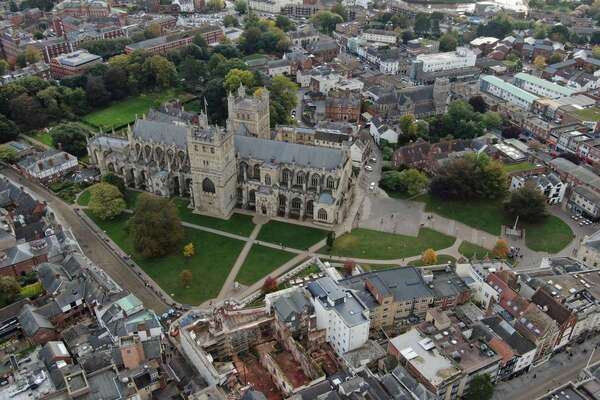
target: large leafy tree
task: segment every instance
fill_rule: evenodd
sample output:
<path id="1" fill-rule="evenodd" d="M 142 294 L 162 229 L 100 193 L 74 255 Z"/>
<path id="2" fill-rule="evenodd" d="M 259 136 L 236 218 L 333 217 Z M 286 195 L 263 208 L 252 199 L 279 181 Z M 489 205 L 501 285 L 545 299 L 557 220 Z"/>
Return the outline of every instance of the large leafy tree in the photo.
<path id="1" fill-rule="evenodd" d="M 175 206 L 173 202 L 168 199 L 160 197 L 147 193 L 143 193 L 139 195 L 134 213 L 128 224 L 129 235 L 132 240 L 135 251 L 146 257 L 157 257 L 165 255 L 177 250 L 184 237 L 184 231 Z"/>
<path id="2" fill-rule="evenodd" d="M 320 11 L 311 18 L 313 24 L 321 33 L 329 34 L 335 30 L 336 24 L 344 22 L 343 17 L 331 11 L 324 10 Z"/>
<path id="3" fill-rule="evenodd" d="M 88 207 L 94 215 L 103 220 L 107 220 L 112 219 L 121 214 L 126 209 L 126 204 L 123 198 L 123 195 L 118 187 L 105 182 L 102 182 L 95 185 L 90 188 L 90 199 Z"/>
<path id="4" fill-rule="evenodd" d="M 5 143 L 12 140 L 16 139 L 18 136 L 18 129 L 15 123 L 4 116 L 0 114 L 0 143 Z"/>
<path id="5" fill-rule="evenodd" d="M 437 176 L 432 179 L 430 186 L 430 193 L 436 197 L 446 199 L 462 200 L 477 199 L 486 199 L 495 200 L 504 198 L 507 192 L 508 180 L 507 176 L 500 163 L 490 159 L 486 154 L 468 154 L 463 157 L 456 159 L 446 164 L 444 169 L 440 170 Z"/>
<path id="6" fill-rule="evenodd" d="M 465 400 L 489 400 L 492 398 L 494 390 L 494 386 L 490 377 L 489 374 L 485 374 L 481 375 L 477 375 L 471 380 L 468 392 L 464 397 Z"/>
<path id="7" fill-rule="evenodd" d="M 445 33 L 440 39 L 439 48 L 440 52 L 446 52 L 453 51 L 457 48 L 458 42 L 455 34 L 451 33 Z"/>
<path id="8" fill-rule="evenodd" d="M 507 214 L 513 218 L 518 216 L 523 220 L 529 222 L 538 222 L 542 220 L 548 215 L 547 210 L 547 203 L 544 195 L 533 182 L 528 182 L 523 186 L 511 192 L 507 200 L 504 204 L 504 209 Z"/>
<path id="9" fill-rule="evenodd" d="M 255 81 L 253 72 L 246 70 L 241 70 L 236 68 L 229 71 L 225 78 L 224 82 L 224 86 L 227 92 L 232 92 L 238 89 L 241 84 L 248 88 L 254 87 Z"/>
<path id="10" fill-rule="evenodd" d="M 2 276 L 0 279 L 0 306 L 5 306 L 15 301 L 18 297 L 20 293 L 20 286 L 14 277 L 10 276 Z"/>
<path id="11" fill-rule="evenodd" d="M 297 105 L 297 94 L 298 88 L 296 84 L 286 77 L 282 76 L 273 77 L 270 92 L 270 112 L 271 126 L 273 127 L 278 124 L 284 124 L 289 122 L 291 110 Z"/>
<path id="12" fill-rule="evenodd" d="M 424 173 L 412 168 L 399 172 L 398 179 L 401 185 L 405 187 L 408 194 L 412 196 L 418 194 L 422 192 L 428 187 L 429 181 L 428 177 Z"/>
<path id="13" fill-rule="evenodd" d="M 50 130 L 50 134 L 54 146 L 59 147 L 71 154 L 80 157 L 85 155 L 87 151 L 86 148 L 86 137 L 91 135 L 91 131 L 80 123 L 64 123 L 56 126 Z"/>

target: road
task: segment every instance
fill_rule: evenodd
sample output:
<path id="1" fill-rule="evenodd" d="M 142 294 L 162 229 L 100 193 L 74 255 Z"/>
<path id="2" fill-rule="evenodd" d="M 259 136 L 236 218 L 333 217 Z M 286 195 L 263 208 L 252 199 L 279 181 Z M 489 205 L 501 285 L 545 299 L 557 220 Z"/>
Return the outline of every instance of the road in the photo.
<path id="1" fill-rule="evenodd" d="M 586 365 L 592 352 L 594 345 L 598 342 L 598 338 L 592 338 L 587 340 L 584 344 L 573 346 L 573 355 L 570 360 L 566 352 L 554 355 L 549 361 L 533 369 L 529 372 L 521 376 L 505 382 L 499 383 L 496 387 L 493 400 L 534 400 L 555 388 L 572 381 L 576 381 L 577 377 L 580 372 Z M 596 362 L 600 360 L 600 349 L 594 353 L 592 363 Z M 588 351 L 586 353 L 582 352 L 584 348 Z"/>
<path id="2" fill-rule="evenodd" d="M 73 233 L 85 254 L 90 260 L 109 274 L 113 280 L 119 284 L 123 289 L 136 295 L 144 304 L 148 308 L 152 309 L 159 314 L 165 312 L 169 308 L 153 291 L 149 289 L 124 261 L 113 253 L 105 242 L 100 239 L 91 229 L 75 212 L 70 206 L 38 184 L 22 178 L 12 170 L 5 168 L 0 172 L 16 183 L 25 187 L 40 200 L 44 200 L 57 216 Z"/>

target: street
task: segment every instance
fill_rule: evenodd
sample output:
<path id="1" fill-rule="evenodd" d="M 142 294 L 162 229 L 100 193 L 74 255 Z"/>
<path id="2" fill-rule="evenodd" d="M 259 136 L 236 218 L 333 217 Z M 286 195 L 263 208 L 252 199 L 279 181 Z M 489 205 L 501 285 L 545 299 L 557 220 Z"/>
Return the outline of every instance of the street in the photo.
<path id="1" fill-rule="evenodd" d="M 573 356 L 569 359 L 568 354 L 565 352 L 555 355 L 547 362 L 535 368 L 533 368 L 527 373 L 511 380 L 497 384 L 495 390 L 493 399 L 502 400 L 508 399 L 515 400 L 534 400 L 553 389 L 570 381 L 575 381 L 582 368 L 586 366 L 595 345 L 598 341 L 598 337 L 594 337 L 579 345 L 575 344 L 571 346 L 573 350 Z M 591 364 L 600 360 L 600 351 L 596 351 L 593 356 Z M 587 352 L 582 352 L 585 348 Z"/>
<path id="2" fill-rule="evenodd" d="M 12 170 L 4 168 L 1 173 L 17 184 L 25 187 L 40 200 L 46 201 L 58 218 L 63 221 L 72 232 L 87 257 L 100 268 L 107 272 L 123 289 L 134 294 L 149 308 L 160 314 L 170 309 L 153 291 L 146 287 L 141 280 L 122 259 L 116 256 L 108 247 L 75 212 L 70 206 L 38 184 L 25 179 Z"/>

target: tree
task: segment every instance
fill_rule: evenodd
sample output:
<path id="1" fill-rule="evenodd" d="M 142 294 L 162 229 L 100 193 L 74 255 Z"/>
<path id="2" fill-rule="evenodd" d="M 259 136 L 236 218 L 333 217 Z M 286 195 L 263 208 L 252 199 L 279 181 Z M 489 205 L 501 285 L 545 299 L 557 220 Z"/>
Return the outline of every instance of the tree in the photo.
<path id="1" fill-rule="evenodd" d="M 502 132 L 502 137 L 506 139 L 518 139 L 522 132 L 520 127 L 511 124 L 503 129 Z"/>
<path id="2" fill-rule="evenodd" d="M 27 46 L 25 50 L 25 56 L 27 64 L 33 64 L 39 62 L 42 58 L 42 56 L 41 51 L 37 48 L 33 46 Z"/>
<path id="3" fill-rule="evenodd" d="M 65 151 L 75 156 L 80 157 L 87 154 L 87 143 L 86 138 L 91 135 L 91 131 L 81 124 L 69 122 L 71 123 L 66 123 L 60 124 L 52 128 L 49 132 L 54 146 L 58 148 L 62 148 Z"/>
<path id="4" fill-rule="evenodd" d="M 142 67 L 142 71 L 147 81 L 151 82 L 151 85 L 160 88 L 166 89 L 172 86 L 176 79 L 176 69 L 174 64 L 161 55 L 154 55 L 144 60 Z"/>
<path id="5" fill-rule="evenodd" d="M 494 386 L 488 373 L 481 375 L 477 375 L 471 380 L 467 394 L 464 397 L 465 400 L 489 400 L 492 398 L 494 390 Z"/>
<path id="6" fill-rule="evenodd" d="M 502 123 L 502 118 L 500 114 L 496 112 L 490 111 L 489 111 L 484 114 L 483 113 L 482 122 L 483 124 L 486 128 L 491 129 L 496 128 L 496 129 L 501 127 Z"/>
<path id="7" fill-rule="evenodd" d="M 128 223 L 128 229 L 135 251 L 146 257 L 159 257 L 170 253 L 176 250 L 184 235 L 184 231 L 179 218 L 175 205 L 171 200 L 153 195 L 149 193 L 143 193 L 138 196 L 136 206 L 133 215 Z"/>
<path id="8" fill-rule="evenodd" d="M 217 12 L 223 10 L 225 6 L 225 4 L 223 0 L 208 0 L 206 3 L 206 7 L 208 11 Z"/>
<path id="9" fill-rule="evenodd" d="M 427 188 L 429 184 L 429 179 L 424 173 L 412 168 L 401 171 L 398 174 L 398 181 L 406 190 L 409 195 L 413 196 L 423 192 Z"/>
<path id="10" fill-rule="evenodd" d="M 184 288 L 189 288 L 191 284 L 193 277 L 192 273 L 190 270 L 186 269 L 187 270 L 183 270 L 180 274 L 180 278 L 182 283 L 182 285 Z"/>
<path id="11" fill-rule="evenodd" d="M 295 26 L 293 22 L 287 17 L 283 15 L 278 15 L 276 18 L 276 26 L 285 32 L 287 32 L 291 30 L 295 30 Z"/>
<path id="12" fill-rule="evenodd" d="M 123 195 L 116 186 L 101 181 L 90 188 L 90 199 L 88 207 L 91 212 L 97 217 L 103 220 L 113 219 L 124 211 L 126 207 L 126 204 L 123 198 Z"/>
<path id="13" fill-rule="evenodd" d="M 410 41 L 414 39 L 414 35 L 412 31 L 408 30 L 406 30 L 402 32 L 401 36 L 403 44 L 406 44 Z"/>
<path id="14" fill-rule="evenodd" d="M 9 64 L 4 60 L 0 60 L 0 75 L 4 75 L 8 69 L 9 68 Z"/>
<path id="15" fill-rule="evenodd" d="M 0 161 L 7 162 L 5 163 L 10 163 L 14 162 L 17 158 L 17 152 L 13 148 L 3 144 L 1 145 L 0 146 Z"/>
<path id="16" fill-rule="evenodd" d="M 247 11 L 247 2 L 244 0 L 236 0 L 235 5 L 235 10 L 240 14 L 245 14 Z"/>
<path id="17" fill-rule="evenodd" d="M 331 250 L 333 246 L 335 241 L 335 232 L 333 231 L 329 231 L 327 235 L 326 242 L 327 247 Z"/>
<path id="18" fill-rule="evenodd" d="M 267 294 L 276 291 L 277 289 L 278 284 L 276 279 L 270 276 L 268 276 L 265 280 L 263 284 L 262 289 L 263 293 Z"/>
<path id="19" fill-rule="evenodd" d="M 445 52 L 454 51 L 456 48 L 458 44 L 457 38 L 456 38 L 455 34 L 451 33 L 446 33 L 440 38 L 439 43 L 439 51 L 441 52 Z"/>
<path id="20" fill-rule="evenodd" d="M 421 261 L 423 265 L 435 265 L 437 262 L 437 255 L 433 248 L 428 248 L 422 253 L 421 257 Z"/>
<path id="21" fill-rule="evenodd" d="M 254 75 L 251 71 L 234 68 L 228 72 L 223 83 L 224 87 L 227 92 L 233 92 L 237 90 L 240 85 L 244 85 L 246 88 L 251 89 L 254 85 Z"/>
<path id="22" fill-rule="evenodd" d="M 144 37 L 145 35 L 146 39 L 150 39 L 155 38 L 161 36 L 162 32 L 162 30 L 161 26 L 157 23 L 151 23 L 145 28 L 144 33 Z"/>
<path id="23" fill-rule="evenodd" d="M 193 256 L 195 255 L 195 251 L 194 244 L 190 242 L 183 247 L 183 255 L 188 258 Z"/>
<path id="24" fill-rule="evenodd" d="M 18 297 L 20 293 L 21 288 L 19 284 L 15 278 L 11 276 L 2 276 L 0 279 L 0 305 L 5 306 L 14 302 Z"/>
<path id="25" fill-rule="evenodd" d="M 544 195 L 535 184 L 528 182 L 523 186 L 511 192 L 507 200 L 504 204 L 504 210 L 510 217 L 514 218 L 518 217 L 523 220 L 529 222 L 539 222 L 547 216 L 547 203 Z"/>
<path id="26" fill-rule="evenodd" d="M 414 25 L 414 31 L 419 35 L 423 35 L 429 32 L 431 24 L 430 25 L 430 20 L 428 15 L 424 13 L 420 13 L 416 15 Z"/>
<path id="27" fill-rule="evenodd" d="M 289 123 L 290 115 L 291 111 L 297 106 L 297 96 L 298 86 L 288 78 L 284 76 L 277 76 L 272 79 L 270 91 L 270 111 L 271 127 L 275 127 L 275 125 Z"/>
<path id="28" fill-rule="evenodd" d="M 411 127 L 415 123 L 415 119 L 414 115 L 410 114 L 406 114 L 402 116 L 401 116 L 399 120 L 399 125 L 401 130 L 403 134 L 408 135 Z"/>
<path id="29" fill-rule="evenodd" d="M 480 113 L 484 113 L 488 110 L 488 106 L 484 99 L 481 95 L 478 95 L 474 96 L 469 99 L 469 103 L 473 108 L 474 111 Z"/>
<path id="30" fill-rule="evenodd" d="M 117 187 L 122 194 L 125 194 L 125 184 L 122 178 L 113 173 L 109 173 L 103 176 L 102 177 L 102 182 L 104 182 L 114 186 Z"/>
<path id="31" fill-rule="evenodd" d="M 338 23 L 344 22 L 343 17 L 330 11 L 323 10 L 320 11 L 311 18 L 313 25 L 321 32 L 327 34 L 331 34 L 335 28 Z"/>
<path id="32" fill-rule="evenodd" d="M 595 46 L 592 51 L 592 57 L 596 59 L 600 59 L 600 46 Z"/>
<path id="33" fill-rule="evenodd" d="M 94 107 L 100 107 L 105 105 L 109 102 L 111 98 L 111 94 L 106 88 L 103 79 L 100 77 L 95 77 L 92 76 L 88 77 L 86 86 L 85 90 L 88 103 Z"/>
<path id="34" fill-rule="evenodd" d="M 468 154 L 463 157 L 455 159 L 445 164 L 445 168 L 439 171 L 438 175 L 433 178 L 430 185 L 430 192 L 434 197 L 452 200 L 487 199 L 502 199 L 506 195 L 508 184 L 507 176 L 501 164 L 496 161 L 492 160 L 485 154 Z"/>
<path id="35" fill-rule="evenodd" d="M 549 64 L 553 64 L 561 62 L 563 59 L 562 55 L 558 53 L 554 53 L 549 57 L 548 62 Z"/>
<path id="36" fill-rule="evenodd" d="M 533 62 L 534 66 L 539 70 L 543 70 L 545 68 L 546 64 L 546 60 L 544 56 L 540 55 L 536 57 L 535 58 Z"/>
<path id="37" fill-rule="evenodd" d="M 18 129 L 15 123 L 4 116 L 4 115 L 0 114 L 0 143 L 5 143 L 9 141 L 14 140 L 18 137 Z"/>
<path id="38" fill-rule="evenodd" d="M 329 10 L 332 12 L 342 17 L 344 21 L 348 21 L 348 13 L 346 7 L 339 1 Z"/>
<path id="39" fill-rule="evenodd" d="M 225 27 L 229 27 L 231 26 L 235 27 L 239 26 L 239 24 L 238 20 L 235 16 L 231 15 L 226 15 L 223 19 L 223 23 Z"/>
<path id="40" fill-rule="evenodd" d="M 384 190 L 398 193 L 405 192 L 407 189 L 402 180 L 401 172 L 393 170 L 391 171 L 387 171 L 383 172 L 380 181 L 380 185 Z"/>
<path id="41" fill-rule="evenodd" d="M 498 239 L 493 249 L 492 250 L 492 256 L 494 257 L 503 259 L 507 257 L 509 253 L 509 247 L 507 241 L 503 239 Z"/>

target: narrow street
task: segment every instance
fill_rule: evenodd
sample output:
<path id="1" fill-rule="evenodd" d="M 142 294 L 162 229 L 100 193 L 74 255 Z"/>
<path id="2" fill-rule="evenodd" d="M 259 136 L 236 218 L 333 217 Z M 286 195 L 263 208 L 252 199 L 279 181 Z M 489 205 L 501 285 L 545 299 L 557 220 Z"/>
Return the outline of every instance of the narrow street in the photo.
<path id="1" fill-rule="evenodd" d="M 25 179 L 12 170 L 4 168 L 1 173 L 17 184 L 24 186 L 39 199 L 46 201 L 57 216 L 59 220 L 63 221 L 72 232 L 87 257 L 99 267 L 105 271 L 124 289 L 136 295 L 146 306 L 158 313 L 163 313 L 169 308 L 153 291 L 149 289 L 122 259 L 118 257 L 109 249 L 108 244 L 99 238 L 92 230 L 75 212 L 70 206 L 38 184 Z"/>

